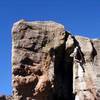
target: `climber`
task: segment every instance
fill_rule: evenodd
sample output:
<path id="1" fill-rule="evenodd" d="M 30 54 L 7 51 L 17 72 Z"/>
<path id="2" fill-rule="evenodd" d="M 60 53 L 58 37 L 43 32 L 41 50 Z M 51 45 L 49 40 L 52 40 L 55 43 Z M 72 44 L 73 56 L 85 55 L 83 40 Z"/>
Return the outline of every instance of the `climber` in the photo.
<path id="1" fill-rule="evenodd" d="M 76 63 L 79 63 L 83 70 L 84 73 L 85 71 L 85 70 L 83 66 L 83 58 L 78 46 L 76 46 L 73 52 L 70 56 L 71 57 L 75 58 L 72 60 Z M 78 53 L 78 51 L 81 57 L 80 61 L 77 57 Z"/>

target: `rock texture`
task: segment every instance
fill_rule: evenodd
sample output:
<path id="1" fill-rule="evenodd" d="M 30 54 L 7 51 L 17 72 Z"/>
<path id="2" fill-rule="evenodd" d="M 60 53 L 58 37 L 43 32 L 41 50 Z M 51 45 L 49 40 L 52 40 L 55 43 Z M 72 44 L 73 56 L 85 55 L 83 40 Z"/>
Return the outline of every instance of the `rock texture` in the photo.
<path id="1" fill-rule="evenodd" d="M 13 33 L 13 69 L 13 84 L 14 90 L 13 88 L 14 94 L 14 100 L 28 100 L 32 99 L 41 100 L 52 100 L 52 96 L 54 91 L 54 81 L 56 81 L 54 77 L 55 77 L 55 71 L 54 66 L 57 67 L 61 61 L 63 55 L 62 55 L 64 47 L 65 38 L 64 27 L 60 24 L 58 24 L 54 22 L 26 22 L 22 20 L 14 24 L 12 31 Z M 58 61 L 55 61 L 55 52 L 57 53 Z"/>
<path id="2" fill-rule="evenodd" d="M 13 100 L 100 100 L 100 93 L 99 95 L 100 88 L 100 84 L 99 86 L 100 80 L 99 73 L 100 67 L 99 69 L 100 63 L 99 65 L 100 58 L 98 54 L 96 53 L 99 53 L 100 45 L 99 48 L 100 42 L 99 40 L 91 40 L 88 38 L 83 37 L 79 36 L 73 37 L 69 32 L 65 31 L 64 26 L 55 22 L 49 21 L 43 21 L 29 22 L 22 20 L 17 22 L 13 25 L 12 32 L 13 39 L 12 42 L 12 68 L 13 96 Z"/>
<path id="3" fill-rule="evenodd" d="M 97 54 L 94 59 L 94 71 L 96 75 L 97 80 L 96 81 L 97 91 L 97 95 L 99 99 L 97 100 L 100 100 L 100 39 L 93 39 L 93 43 L 94 47 L 96 50 Z"/>
<path id="4" fill-rule="evenodd" d="M 76 92 L 75 90 L 77 98 L 79 98 L 79 100 L 95 100 L 97 99 L 96 92 L 96 76 L 93 70 L 93 66 L 94 68 L 93 63 L 94 58 L 96 55 L 96 51 L 93 45 L 92 40 L 91 40 L 88 38 L 83 37 L 79 36 L 76 36 L 75 39 L 76 39 L 79 46 L 80 51 L 81 52 L 77 54 L 80 54 L 80 58 L 77 59 L 82 62 L 78 62 L 76 61 L 74 66 L 77 71 L 78 74 L 77 79 L 75 76 L 75 86 Z M 77 70 L 76 68 L 77 68 L 79 69 Z M 79 66 L 77 67 L 75 66 Z"/>

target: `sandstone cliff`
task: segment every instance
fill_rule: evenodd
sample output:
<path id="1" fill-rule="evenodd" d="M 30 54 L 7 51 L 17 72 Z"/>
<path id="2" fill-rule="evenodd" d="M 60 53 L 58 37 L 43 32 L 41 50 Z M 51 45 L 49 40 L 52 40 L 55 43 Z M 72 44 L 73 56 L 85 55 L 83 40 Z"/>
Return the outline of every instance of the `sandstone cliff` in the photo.
<path id="1" fill-rule="evenodd" d="M 55 22 L 49 21 L 43 21 L 29 22 L 22 20 L 17 22 L 13 25 L 12 32 L 12 78 L 13 86 L 13 100 L 100 100 L 100 93 L 99 95 L 100 87 L 100 67 L 100 59 L 99 55 L 100 49 L 100 40 L 91 40 L 91 39 L 79 36 L 73 36 L 66 30 L 65 32 L 64 26 Z"/>

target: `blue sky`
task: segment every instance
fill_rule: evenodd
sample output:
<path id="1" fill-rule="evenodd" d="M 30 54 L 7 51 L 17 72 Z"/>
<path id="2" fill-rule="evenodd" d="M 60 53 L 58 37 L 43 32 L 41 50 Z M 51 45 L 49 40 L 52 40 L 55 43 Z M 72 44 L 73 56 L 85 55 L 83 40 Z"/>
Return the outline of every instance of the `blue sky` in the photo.
<path id="1" fill-rule="evenodd" d="M 11 30 L 13 23 L 21 19 L 32 20 L 52 20 L 61 23 L 65 26 L 65 28 L 69 30 L 75 35 L 81 35 L 92 38 L 100 38 L 100 0 L 0 0 L 0 94 L 4 94 L 9 95 L 11 94 L 11 67 Z"/>

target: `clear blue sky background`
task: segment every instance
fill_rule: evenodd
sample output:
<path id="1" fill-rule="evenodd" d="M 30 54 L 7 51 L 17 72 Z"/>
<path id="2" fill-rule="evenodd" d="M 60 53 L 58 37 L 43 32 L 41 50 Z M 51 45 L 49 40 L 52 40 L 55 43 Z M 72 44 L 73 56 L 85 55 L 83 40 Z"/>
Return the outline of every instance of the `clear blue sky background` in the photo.
<path id="1" fill-rule="evenodd" d="M 100 0 L 0 0 L 0 94 L 4 94 L 9 95 L 11 94 L 11 55 L 11 30 L 13 23 L 21 19 L 32 20 L 52 20 L 64 24 L 66 29 L 68 28 L 75 36 L 76 34 L 86 36 L 92 38 L 100 38 Z"/>

